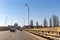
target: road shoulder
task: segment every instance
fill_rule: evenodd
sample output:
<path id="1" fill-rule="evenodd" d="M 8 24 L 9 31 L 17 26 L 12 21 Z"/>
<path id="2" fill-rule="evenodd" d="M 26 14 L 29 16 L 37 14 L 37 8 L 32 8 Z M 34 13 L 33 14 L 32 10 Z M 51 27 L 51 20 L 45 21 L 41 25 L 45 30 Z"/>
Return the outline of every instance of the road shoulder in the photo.
<path id="1" fill-rule="evenodd" d="M 29 37 L 30 37 L 35 40 L 49 40 L 44 38 L 43 38 L 33 34 L 25 31 L 24 32 L 28 33 Z"/>

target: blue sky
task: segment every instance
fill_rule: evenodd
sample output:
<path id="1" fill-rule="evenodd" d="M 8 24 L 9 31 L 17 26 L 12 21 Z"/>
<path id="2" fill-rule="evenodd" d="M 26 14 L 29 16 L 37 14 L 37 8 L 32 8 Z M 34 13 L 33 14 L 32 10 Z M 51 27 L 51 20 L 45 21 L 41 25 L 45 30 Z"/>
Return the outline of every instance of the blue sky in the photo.
<path id="1" fill-rule="evenodd" d="M 26 3 L 29 5 L 30 9 L 30 21 L 32 18 L 34 22 L 34 26 L 37 20 L 39 23 L 39 25 L 43 24 L 43 21 L 45 17 L 46 17 L 49 22 L 49 19 L 53 14 L 58 16 L 60 20 L 60 0 L 0 0 L 0 26 L 4 26 L 5 24 L 5 20 L 7 16 L 7 20 L 6 25 L 7 25 L 11 24 L 9 25 L 16 23 L 18 23 L 21 27 L 24 23 L 23 16 L 25 19 L 25 25 L 29 24 L 28 23 L 27 19 L 28 20 L 27 6 L 26 8 L 25 3 Z"/>

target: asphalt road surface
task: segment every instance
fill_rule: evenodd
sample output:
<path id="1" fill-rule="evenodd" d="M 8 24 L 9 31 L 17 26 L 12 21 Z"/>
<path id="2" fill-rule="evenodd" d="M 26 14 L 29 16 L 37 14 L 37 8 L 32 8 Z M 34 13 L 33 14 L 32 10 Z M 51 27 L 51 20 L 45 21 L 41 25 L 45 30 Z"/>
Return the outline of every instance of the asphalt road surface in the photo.
<path id="1" fill-rule="evenodd" d="M 0 32 L 0 40 L 37 40 L 36 37 L 34 37 L 23 31 L 19 31 L 13 32 L 7 31 L 4 31 Z M 39 38 L 39 40 L 40 40 L 40 39 Z M 44 39 L 43 38 L 43 40 L 44 40 Z"/>

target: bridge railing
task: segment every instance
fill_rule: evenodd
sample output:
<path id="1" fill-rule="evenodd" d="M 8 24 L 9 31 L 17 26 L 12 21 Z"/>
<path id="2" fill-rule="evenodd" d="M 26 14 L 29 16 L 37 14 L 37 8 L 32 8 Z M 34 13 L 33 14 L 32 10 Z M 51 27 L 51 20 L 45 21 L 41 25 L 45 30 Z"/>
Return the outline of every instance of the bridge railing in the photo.
<path id="1" fill-rule="evenodd" d="M 47 28 L 35 28 L 25 29 L 25 31 L 35 34 L 40 35 L 48 36 L 51 37 L 49 36 L 56 37 L 60 38 L 60 27 L 49 27 Z"/>

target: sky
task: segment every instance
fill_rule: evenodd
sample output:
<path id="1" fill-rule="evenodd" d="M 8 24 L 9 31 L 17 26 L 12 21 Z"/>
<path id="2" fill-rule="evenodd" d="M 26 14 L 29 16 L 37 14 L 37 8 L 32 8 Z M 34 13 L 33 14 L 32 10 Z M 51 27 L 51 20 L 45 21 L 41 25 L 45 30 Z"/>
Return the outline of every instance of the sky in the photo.
<path id="1" fill-rule="evenodd" d="M 30 20 L 32 19 L 34 23 L 34 26 L 37 21 L 39 22 L 39 25 L 43 25 L 43 23 L 44 17 L 45 19 L 46 17 L 49 24 L 49 20 L 53 14 L 54 15 L 55 15 L 59 17 L 59 21 L 60 19 L 60 0 L 0 0 L 0 26 L 11 25 L 15 24 L 13 23 L 18 23 L 18 25 L 23 26 L 24 25 L 28 25 L 28 8 L 24 5 L 26 4 L 30 5 L 29 6 L 30 11 L 29 12 L 30 16 L 29 14 Z M 24 24 L 24 20 L 25 18 L 25 22 Z"/>

